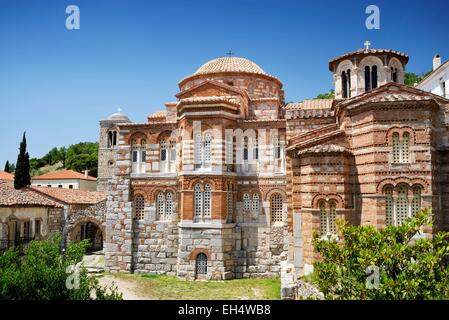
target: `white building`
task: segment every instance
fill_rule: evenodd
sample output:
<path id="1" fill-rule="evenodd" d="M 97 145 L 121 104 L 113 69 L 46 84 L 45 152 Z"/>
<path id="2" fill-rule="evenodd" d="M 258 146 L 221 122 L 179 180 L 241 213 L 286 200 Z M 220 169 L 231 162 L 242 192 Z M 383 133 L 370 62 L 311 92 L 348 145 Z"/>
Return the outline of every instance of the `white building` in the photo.
<path id="1" fill-rule="evenodd" d="M 84 174 L 76 172 L 72 170 L 62 170 L 45 174 L 40 176 L 32 177 L 31 182 L 31 186 L 38 186 L 58 188 L 74 189 L 96 191 L 96 178 L 89 176 L 87 170 Z"/>
<path id="2" fill-rule="evenodd" d="M 416 88 L 447 98 L 449 98 L 449 60 L 442 64 L 441 61 L 441 56 L 438 54 L 436 54 L 433 59 L 433 71 L 418 84 Z"/>

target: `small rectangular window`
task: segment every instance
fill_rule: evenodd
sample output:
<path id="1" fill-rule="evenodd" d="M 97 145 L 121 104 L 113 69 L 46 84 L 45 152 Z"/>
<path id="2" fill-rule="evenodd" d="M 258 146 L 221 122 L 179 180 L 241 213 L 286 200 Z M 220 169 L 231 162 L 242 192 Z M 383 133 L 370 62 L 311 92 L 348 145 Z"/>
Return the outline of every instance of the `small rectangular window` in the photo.
<path id="1" fill-rule="evenodd" d="M 73 185 L 69 185 L 69 189 L 73 189 Z"/>
<path id="2" fill-rule="evenodd" d="M 63 185 L 58 185 L 58 188 L 63 188 Z"/>
<path id="3" fill-rule="evenodd" d="M 137 151 L 133 151 L 133 155 L 132 160 L 133 162 L 137 162 L 138 154 L 138 152 Z"/>
<path id="4" fill-rule="evenodd" d="M 177 149 L 173 148 L 171 150 L 171 156 L 170 154 L 171 158 L 171 161 L 175 161 L 176 159 L 176 150 Z"/>
<path id="5" fill-rule="evenodd" d="M 142 155 L 141 162 L 146 162 L 146 151 L 142 151 Z"/>

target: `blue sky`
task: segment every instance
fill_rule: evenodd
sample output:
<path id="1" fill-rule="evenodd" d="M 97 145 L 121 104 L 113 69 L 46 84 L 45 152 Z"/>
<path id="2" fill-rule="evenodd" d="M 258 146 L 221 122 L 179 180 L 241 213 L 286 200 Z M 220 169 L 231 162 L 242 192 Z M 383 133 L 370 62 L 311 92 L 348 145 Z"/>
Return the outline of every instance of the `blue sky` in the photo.
<path id="1" fill-rule="evenodd" d="M 83 141 L 96 141 L 98 137 L 98 122 L 120 107 L 134 121 L 144 121 L 149 113 L 162 109 L 165 102 L 173 101 L 178 89 L 177 82 L 209 60 L 222 56 L 229 50 L 256 62 L 267 72 L 283 80 L 287 101 L 298 101 L 328 91 L 332 85 L 332 76 L 328 69 L 328 59 L 361 48 L 365 40 L 371 41 L 373 48 L 387 48 L 405 52 L 411 56 L 406 70 L 421 73 L 431 69 L 431 59 L 436 52 L 442 53 L 443 60 L 449 59 L 449 49 L 447 15 L 449 4 L 446 0 L 410 1 L 349 0 L 329 1 L 284 1 L 246 0 L 162 1 L 74 0 L 70 1 L 0 0 L 0 170 L 7 159 L 15 163 L 22 132 L 27 130 L 30 157 L 41 157 L 54 146 L 64 146 Z M 65 27 L 65 8 L 72 3 L 78 5 L 81 12 L 81 29 L 69 31 Z M 379 5 L 381 16 L 381 30 L 368 30 L 365 26 L 365 8 L 371 4 Z"/>

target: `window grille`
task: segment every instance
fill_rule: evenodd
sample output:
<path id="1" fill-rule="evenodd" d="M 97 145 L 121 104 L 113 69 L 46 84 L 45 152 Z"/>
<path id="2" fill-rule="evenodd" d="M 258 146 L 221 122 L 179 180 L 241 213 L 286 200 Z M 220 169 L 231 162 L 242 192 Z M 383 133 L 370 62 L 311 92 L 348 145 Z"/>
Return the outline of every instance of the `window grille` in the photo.
<path id="1" fill-rule="evenodd" d="M 327 225 L 327 215 L 325 206 L 325 202 L 324 201 L 319 204 L 320 212 L 320 234 L 323 236 L 327 235 L 328 230 Z"/>
<path id="2" fill-rule="evenodd" d="M 398 194 L 397 213 L 397 225 L 402 225 L 405 220 L 409 217 L 409 208 L 408 197 L 407 192 L 408 194 L 408 188 L 405 186 L 400 186 L 398 190 Z"/>
<path id="3" fill-rule="evenodd" d="M 283 200 L 281 195 L 279 194 L 274 194 L 271 198 L 271 221 L 274 222 L 279 222 L 283 221 Z"/>
<path id="4" fill-rule="evenodd" d="M 202 214 L 202 207 L 203 209 L 202 202 L 203 200 L 201 186 L 200 184 L 196 184 L 194 188 L 195 200 L 195 217 L 197 218 L 201 218 Z"/>
<path id="5" fill-rule="evenodd" d="M 255 212 L 259 212 L 259 194 L 255 193 L 253 194 L 252 207 L 252 211 Z"/>
<path id="6" fill-rule="evenodd" d="M 206 275 L 208 267 L 207 266 L 207 260 L 208 262 L 207 256 L 203 253 L 199 253 L 196 259 L 196 274 L 199 275 Z"/>
<path id="7" fill-rule="evenodd" d="M 171 216 L 173 213 L 173 194 L 172 192 L 168 192 L 166 195 L 166 205 L 165 212 L 166 216 Z"/>
<path id="8" fill-rule="evenodd" d="M 195 136 L 194 142 L 195 144 L 195 163 L 197 164 L 201 164 L 202 162 L 202 143 L 201 134 L 199 133 L 198 132 Z"/>
<path id="9" fill-rule="evenodd" d="M 157 196 L 157 210 L 158 218 L 160 219 L 164 217 L 165 213 L 165 197 L 163 193 L 161 191 Z"/>
<path id="10" fill-rule="evenodd" d="M 204 139 L 204 163 L 206 164 L 210 164 L 211 160 L 211 147 L 212 137 L 210 133 L 206 133 Z"/>
<path id="11" fill-rule="evenodd" d="M 134 201 L 134 218 L 137 220 L 143 220 L 144 218 L 145 200 L 144 196 L 140 195 L 136 195 Z"/>
<path id="12" fill-rule="evenodd" d="M 406 132 L 403 134 L 402 147 L 402 157 L 401 162 L 404 163 L 409 163 L 409 152 L 410 136 L 408 132 Z"/>
<path id="13" fill-rule="evenodd" d="M 395 132 L 394 134 L 393 132 L 393 162 L 396 163 L 400 163 L 400 146 L 399 137 L 399 133 Z"/>
<path id="14" fill-rule="evenodd" d="M 250 211 L 251 206 L 250 195 L 247 193 L 246 192 L 243 196 L 243 210 L 246 211 Z"/>
<path id="15" fill-rule="evenodd" d="M 413 190 L 412 210 L 412 216 L 415 216 L 421 209 L 421 188 L 419 187 L 414 187 Z"/>
<path id="16" fill-rule="evenodd" d="M 391 187 L 387 187 L 384 192 L 386 196 L 386 225 L 394 225 L 394 205 L 393 194 L 393 190 Z"/>
<path id="17" fill-rule="evenodd" d="M 328 216 L 328 232 L 333 235 L 337 234 L 336 215 L 336 204 L 333 200 L 331 203 L 330 201 L 329 208 L 330 208 Z"/>
<path id="18" fill-rule="evenodd" d="M 211 190 L 211 186 L 210 184 L 206 184 L 205 186 L 204 193 L 204 217 L 211 217 L 211 205 L 212 199 Z"/>

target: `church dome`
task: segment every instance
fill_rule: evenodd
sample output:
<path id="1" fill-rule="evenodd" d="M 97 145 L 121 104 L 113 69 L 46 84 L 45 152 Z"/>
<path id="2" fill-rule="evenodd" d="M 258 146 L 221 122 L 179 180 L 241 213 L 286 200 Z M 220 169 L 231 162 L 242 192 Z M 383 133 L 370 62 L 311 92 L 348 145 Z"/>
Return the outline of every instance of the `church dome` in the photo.
<path id="1" fill-rule="evenodd" d="M 119 111 L 110 115 L 107 120 L 114 121 L 126 122 L 130 122 L 130 119 L 124 114 L 119 110 Z"/>
<path id="2" fill-rule="evenodd" d="M 228 73 L 226 72 L 235 73 L 247 73 L 267 75 L 264 70 L 255 63 L 247 59 L 239 57 L 222 57 L 210 61 L 202 65 L 194 74 L 195 75 L 209 74 L 218 73 Z"/>

